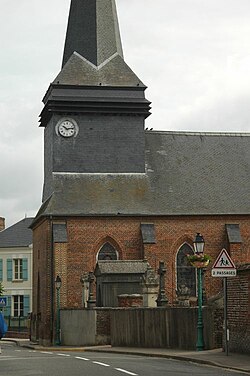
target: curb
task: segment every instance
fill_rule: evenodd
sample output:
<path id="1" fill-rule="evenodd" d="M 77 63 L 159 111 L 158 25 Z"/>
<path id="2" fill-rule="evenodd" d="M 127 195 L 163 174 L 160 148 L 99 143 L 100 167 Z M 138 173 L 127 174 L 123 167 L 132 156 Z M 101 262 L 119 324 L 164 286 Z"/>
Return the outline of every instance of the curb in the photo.
<path id="1" fill-rule="evenodd" d="M 169 354 L 156 353 L 138 352 L 134 351 L 118 350 L 112 350 L 112 348 L 109 350 L 95 349 L 89 349 L 86 351 L 93 352 L 105 352 L 122 354 L 131 355 L 143 356 L 160 358 L 173 359 L 175 360 L 191 362 L 197 364 L 202 364 L 225 369 L 239 371 L 243 373 L 250 374 L 250 371 L 249 371 L 245 369 L 221 364 L 210 360 L 200 359 L 195 358 L 190 356 L 188 356 L 182 355 L 184 356 Z"/>

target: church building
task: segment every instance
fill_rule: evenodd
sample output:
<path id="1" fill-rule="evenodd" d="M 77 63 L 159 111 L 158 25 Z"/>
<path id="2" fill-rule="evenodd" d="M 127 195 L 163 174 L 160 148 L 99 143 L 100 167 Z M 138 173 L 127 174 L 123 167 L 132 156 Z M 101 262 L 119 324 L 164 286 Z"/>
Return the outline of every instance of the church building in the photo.
<path id="1" fill-rule="evenodd" d="M 203 234 L 206 252 L 214 261 L 222 248 L 226 248 L 237 265 L 250 261 L 250 134 L 196 133 L 146 130 L 146 119 L 150 115 L 151 103 L 145 96 L 146 86 L 124 61 L 115 0 L 71 0 L 71 4 L 61 70 L 49 87 L 43 99 L 44 106 L 40 118 L 40 125 L 44 130 L 44 183 L 42 204 L 32 224 L 33 234 L 33 312 L 32 337 L 45 344 L 53 342 L 55 335 L 56 309 L 56 295 L 55 278 L 60 275 L 61 283 L 60 295 L 61 307 L 78 308 L 83 307 L 82 275 L 94 271 L 99 260 L 146 260 L 156 273 L 162 260 L 166 268 L 165 287 L 168 304 L 175 305 L 178 290 L 183 286 L 187 287 L 194 298 L 197 294 L 196 269 L 188 264 L 186 255 L 193 252 L 193 240 L 197 233 Z M 222 280 L 211 276 L 212 261 L 204 274 L 204 286 L 207 298 L 214 296 L 221 290 Z"/>

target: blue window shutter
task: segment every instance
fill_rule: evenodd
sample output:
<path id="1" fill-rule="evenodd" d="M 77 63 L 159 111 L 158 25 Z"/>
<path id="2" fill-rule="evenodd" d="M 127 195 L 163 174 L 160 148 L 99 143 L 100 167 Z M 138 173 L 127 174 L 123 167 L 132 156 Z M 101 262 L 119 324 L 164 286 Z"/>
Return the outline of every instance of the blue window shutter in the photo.
<path id="1" fill-rule="evenodd" d="M 0 282 L 4 281 L 3 280 L 3 261 L 4 260 L 0 259 Z"/>
<path id="2" fill-rule="evenodd" d="M 24 317 L 27 317 L 29 312 L 30 312 L 30 296 L 26 295 L 25 297 L 24 295 Z"/>
<path id="3" fill-rule="evenodd" d="M 7 281 L 12 281 L 13 277 L 12 270 L 12 259 L 7 259 Z"/>
<path id="4" fill-rule="evenodd" d="M 11 316 L 11 305 L 12 297 L 10 296 L 6 296 L 7 300 L 7 303 L 6 308 L 5 306 L 3 313 L 4 311 L 4 316 L 6 317 Z"/>
<path id="5" fill-rule="evenodd" d="M 26 258 L 27 259 L 23 259 L 23 280 L 27 281 L 28 279 L 28 259 Z"/>

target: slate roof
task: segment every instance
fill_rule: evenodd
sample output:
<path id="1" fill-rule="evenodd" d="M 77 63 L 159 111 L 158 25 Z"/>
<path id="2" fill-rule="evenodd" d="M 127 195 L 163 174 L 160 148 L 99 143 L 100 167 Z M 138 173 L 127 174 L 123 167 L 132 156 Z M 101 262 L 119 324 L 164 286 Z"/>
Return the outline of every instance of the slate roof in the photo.
<path id="1" fill-rule="evenodd" d="M 149 266 L 148 262 L 144 260 L 116 260 L 112 261 L 98 261 L 97 266 L 96 264 L 95 274 L 144 274 L 147 270 Z"/>
<path id="2" fill-rule="evenodd" d="M 71 4 L 63 57 L 62 70 L 55 79 L 53 83 L 64 85 L 117 86 L 121 87 L 138 86 L 145 86 L 128 66 L 123 59 L 123 54 L 116 8 L 115 0 L 71 0 Z"/>
<path id="3" fill-rule="evenodd" d="M 136 87 L 138 86 L 145 87 L 145 86 L 133 71 L 128 66 L 120 55 L 116 53 L 109 58 L 105 63 L 98 67 L 92 64 L 78 53 L 74 52 L 62 69 L 53 82 L 54 84 L 67 85 L 105 86 L 120 87 Z"/>
<path id="4" fill-rule="evenodd" d="M 250 214 L 250 134 L 219 134 L 172 132 L 145 132 L 146 140 L 146 148 L 145 152 L 146 166 L 146 174 L 81 174 L 53 173 L 54 192 L 42 206 L 37 216 L 45 215 L 72 216 L 118 215 L 123 216 L 186 215 Z"/>
<path id="5" fill-rule="evenodd" d="M 96 66 L 99 66 L 116 53 L 123 57 L 122 47 L 119 29 L 116 7 L 115 0 L 71 0 L 71 4 L 65 43 L 63 62 L 63 67 L 74 52 L 76 52 Z"/>
<path id="6" fill-rule="evenodd" d="M 29 217 L 31 218 L 25 218 L 13 225 L 0 232 L 0 248 L 24 247 L 26 247 L 32 244 L 33 240 L 32 239 L 32 231 L 29 227 L 31 224 L 34 218 Z"/>

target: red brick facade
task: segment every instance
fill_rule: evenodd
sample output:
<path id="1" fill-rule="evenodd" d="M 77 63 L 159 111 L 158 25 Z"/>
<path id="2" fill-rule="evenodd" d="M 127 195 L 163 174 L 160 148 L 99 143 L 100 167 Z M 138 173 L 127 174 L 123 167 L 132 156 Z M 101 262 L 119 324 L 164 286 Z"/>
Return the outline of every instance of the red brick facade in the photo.
<path id="1" fill-rule="evenodd" d="M 242 353 L 246 353 L 250 354 L 250 263 L 240 266 L 237 272 L 237 277 L 231 278 L 228 279 L 228 316 L 230 335 L 230 343 L 229 341 L 230 351 Z"/>
<path id="2" fill-rule="evenodd" d="M 143 307 L 143 296 L 138 294 L 129 295 L 123 294 L 125 295 L 119 295 L 118 298 L 118 303 L 119 307 L 125 307 L 123 308 L 130 307 Z"/>
<path id="3" fill-rule="evenodd" d="M 52 337 L 51 330 L 55 312 L 51 312 L 50 307 L 56 304 L 54 281 L 56 275 L 60 275 L 62 280 L 61 295 L 61 306 L 67 308 L 82 307 L 82 288 L 80 279 L 84 272 L 94 271 L 98 253 L 102 245 L 108 241 L 115 247 L 119 254 L 119 259 L 128 260 L 147 259 L 152 267 L 157 271 L 160 261 L 164 261 L 167 271 L 165 280 L 166 284 L 166 295 L 171 305 L 176 299 L 176 255 L 182 244 L 186 242 L 192 246 L 195 233 L 200 232 L 205 238 L 205 253 L 210 254 L 213 260 L 205 274 L 205 286 L 207 297 L 215 295 L 222 287 L 222 280 L 218 278 L 212 278 L 210 270 L 213 262 L 223 247 L 227 249 L 235 263 L 250 262 L 250 218 L 246 216 L 192 216 L 182 217 L 103 217 L 77 217 L 60 218 L 60 223 L 67 222 L 68 243 L 55 243 L 52 248 L 51 220 L 47 219 L 38 223 L 34 229 L 34 280 L 33 313 L 36 323 L 33 322 L 33 328 L 32 337 L 42 338 L 48 343 Z M 155 227 L 156 237 L 156 244 L 143 244 L 139 225 L 146 222 L 153 223 Z M 225 224 L 239 224 L 243 242 L 239 244 L 228 245 Z M 52 222 L 57 223 L 56 218 Z"/>

